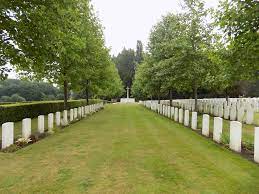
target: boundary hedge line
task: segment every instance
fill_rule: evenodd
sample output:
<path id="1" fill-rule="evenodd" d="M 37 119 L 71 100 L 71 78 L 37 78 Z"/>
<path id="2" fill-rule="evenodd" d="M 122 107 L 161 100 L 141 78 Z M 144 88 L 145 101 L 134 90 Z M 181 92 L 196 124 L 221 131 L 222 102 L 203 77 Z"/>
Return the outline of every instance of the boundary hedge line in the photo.
<path id="1" fill-rule="evenodd" d="M 15 122 L 20 121 L 25 118 L 34 118 L 40 115 L 46 115 L 50 113 L 53 113 L 64 110 L 64 106 L 63 101 L 40 101 L 42 102 L 21 103 L 10 104 L 4 105 L 0 105 L 0 124 L 2 124 L 6 122 Z M 72 101 L 68 101 L 68 110 L 72 108 L 74 108 L 82 106 L 86 106 L 87 103 L 86 100 L 70 100 Z M 101 101 L 92 99 L 90 101 L 89 99 L 89 104 L 93 104 Z"/>

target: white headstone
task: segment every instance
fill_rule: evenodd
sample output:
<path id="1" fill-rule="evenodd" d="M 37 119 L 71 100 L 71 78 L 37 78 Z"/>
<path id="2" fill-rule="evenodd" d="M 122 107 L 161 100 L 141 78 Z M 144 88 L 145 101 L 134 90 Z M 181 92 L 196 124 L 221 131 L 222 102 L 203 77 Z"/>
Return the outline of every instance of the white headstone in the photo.
<path id="1" fill-rule="evenodd" d="M 167 117 L 170 118 L 171 116 L 171 107 L 169 106 L 167 106 Z"/>
<path id="2" fill-rule="evenodd" d="M 198 129 L 197 128 L 197 112 L 192 112 L 192 117 L 191 128 L 194 130 Z"/>
<path id="3" fill-rule="evenodd" d="M 89 114 L 88 113 L 88 106 L 86 106 L 84 107 L 85 111 L 85 115 Z"/>
<path id="4" fill-rule="evenodd" d="M 237 152 L 241 152 L 241 148 L 242 132 L 242 123 L 241 123 L 237 121 L 231 121 L 230 124 L 230 149 L 231 149 Z"/>
<path id="5" fill-rule="evenodd" d="M 173 119 L 174 113 L 174 107 L 171 107 L 171 119 Z"/>
<path id="6" fill-rule="evenodd" d="M 40 133 L 44 133 L 44 115 L 40 115 L 39 117 L 38 115 L 38 132 Z"/>
<path id="7" fill-rule="evenodd" d="M 2 149 L 6 148 L 13 144 L 14 142 L 14 123 L 12 122 L 9 122 L 2 124 Z"/>
<path id="8" fill-rule="evenodd" d="M 230 108 L 230 120 L 232 121 L 236 121 L 237 117 L 237 112 L 235 104 L 234 106 L 233 104 Z"/>
<path id="9" fill-rule="evenodd" d="M 77 108 L 74 108 L 74 119 L 77 119 L 78 117 L 77 112 Z"/>
<path id="10" fill-rule="evenodd" d="M 189 125 L 189 121 L 190 123 L 189 118 L 189 110 L 185 110 L 184 115 L 184 126 L 188 127 Z"/>
<path id="11" fill-rule="evenodd" d="M 219 107 L 218 116 L 222 118 L 223 118 L 224 114 L 223 104 L 220 104 Z"/>
<path id="12" fill-rule="evenodd" d="M 176 121 L 177 123 L 178 119 L 178 109 L 179 108 L 175 107 L 174 112 L 174 121 Z"/>
<path id="13" fill-rule="evenodd" d="M 179 123 L 183 123 L 183 109 L 181 109 L 183 108 L 179 109 Z"/>
<path id="14" fill-rule="evenodd" d="M 85 108 L 83 106 L 81 109 L 82 113 L 82 117 L 85 117 Z"/>
<path id="15" fill-rule="evenodd" d="M 230 107 L 226 105 L 224 108 L 224 119 L 228 120 L 229 119 L 230 111 Z"/>
<path id="16" fill-rule="evenodd" d="M 81 107 L 78 107 L 78 117 L 80 120 L 82 116 L 81 113 Z"/>
<path id="17" fill-rule="evenodd" d="M 254 112 L 253 108 L 250 107 L 247 111 L 246 114 L 246 124 L 253 124 L 254 120 Z"/>
<path id="18" fill-rule="evenodd" d="M 254 143 L 254 161 L 258 163 L 259 163 L 259 127 L 255 127 Z"/>
<path id="19" fill-rule="evenodd" d="M 223 126 L 223 122 L 222 118 L 218 117 L 214 117 L 214 123 L 213 136 L 213 140 L 219 143 L 221 142 L 222 130 Z"/>
<path id="20" fill-rule="evenodd" d="M 202 125 L 202 133 L 203 135 L 208 137 L 209 135 L 209 122 L 210 116 L 207 114 L 203 114 Z"/>
<path id="21" fill-rule="evenodd" d="M 216 116 L 220 116 L 218 115 L 219 111 L 219 107 L 216 103 L 214 106 L 214 111 L 213 115 Z"/>
<path id="22" fill-rule="evenodd" d="M 28 139 L 30 137 L 31 133 L 31 120 L 30 118 L 26 118 L 22 120 L 22 137 L 26 139 Z"/>
<path id="23" fill-rule="evenodd" d="M 64 110 L 63 113 L 63 126 L 69 125 L 68 124 L 68 119 L 67 114 L 67 110 Z"/>
<path id="24" fill-rule="evenodd" d="M 56 116 L 55 119 L 57 128 L 58 127 L 60 126 L 61 120 L 61 113 L 60 112 L 56 112 Z"/>
<path id="25" fill-rule="evenodd" d="M 54 122 L 54 114 L 53 113 L 49 113 L 48 116 L 48 131 L 52 131 Z"/>
<path id="26" fill-rule="evenodd" d="M 163 115 L 167 114 L 166 113 L 166 107 L 167 106 L 163 105 Z"/>
<path id="27" fill-rule="evenodd" d="M 240 106 L 237 110 L 237 120 L 240 122 L 244 121 L 243 120 L 244 114 L 244 107 Z"/>
<path id="28" fill-rule="evenodd" d="M 74 119 L 74 110 L 72 109 L 70 109 L 70 121 L 71 123 Z"/>

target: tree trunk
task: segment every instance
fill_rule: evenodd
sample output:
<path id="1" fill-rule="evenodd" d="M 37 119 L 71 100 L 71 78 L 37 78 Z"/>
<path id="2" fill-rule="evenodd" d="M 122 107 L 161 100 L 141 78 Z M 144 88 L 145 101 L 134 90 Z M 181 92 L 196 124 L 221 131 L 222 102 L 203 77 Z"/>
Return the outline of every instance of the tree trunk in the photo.
<path id="1" fill-rule="evenodd" d="M 89 80 L 87 80 L 86 83 L 85 94 L 85 98 L 88 106 L 89 104 Z"/>
<path id="2" fill-rule="evenodd" d="M 68 84 L 67 80 L 64 80 L 63 87 L 64 85 L 64 109 L 66 110 L 67 109 L 68 95 Z"/>
<path id="3" fill-rule="evenodd" d="M 170 88 L 169 92 L 170 98 L 170 106 L 172 106 L 172 90 Z"/>
<path id="4" fill-rule="evenodd" d="M 86 87 L 85 92 L 85 98 L 88 106 L 89 103 L 89 94 L 88 87 Z"/>
<path id="5" fill-rule="evenodd" d="M 198 100 L 197 102 L 198 98 L 197 89 L 197 84 L 198 83 L 194 82 L 194 90 L 193 88 L 194 92 L 195 106 L 195 110 L 197 113 L 198 109 Z"/>
<path id="6" fill-rule="evenodd" d="M 225 89 L 225 97 L 227 102 L 227 106 L 229 104 L 228 102 L 229 100 L 229 96 L 228 91 L 229 90 Z"/>

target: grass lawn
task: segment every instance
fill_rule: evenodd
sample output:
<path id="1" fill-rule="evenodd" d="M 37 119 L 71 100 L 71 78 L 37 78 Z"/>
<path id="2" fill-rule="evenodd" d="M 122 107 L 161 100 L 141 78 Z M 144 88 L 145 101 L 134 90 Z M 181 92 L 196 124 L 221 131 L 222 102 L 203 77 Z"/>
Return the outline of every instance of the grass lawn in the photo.
<path id="1" fill-rule="evenodd" d="M 70 126 L 65 129 L 15 153 L 0 153 L 0 193 L 117 193 L 226 193 L 259 193 L 259 166 L 201 136 L 189 129 L 138 105 L 107 105 L 104 110 Z"/>

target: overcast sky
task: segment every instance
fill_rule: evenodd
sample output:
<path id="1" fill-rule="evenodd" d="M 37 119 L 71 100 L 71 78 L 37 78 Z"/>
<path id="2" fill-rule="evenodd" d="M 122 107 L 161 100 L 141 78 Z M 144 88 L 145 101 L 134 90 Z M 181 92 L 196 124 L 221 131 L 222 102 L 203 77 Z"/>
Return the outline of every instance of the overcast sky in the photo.
<path id="1" fill-rule="evenodd" d="M 93 4 L 96 12 L 99 17 L 104 28 L 104 32 L 106 44 L 111 50 L 111 54 L 117 54 L 124 48 L 135 48 L 137 40 L 141 40 L 145 47 L 148 40 L 150 30 L 161 18 L 161 17 L 169 12 L 180 12 L 181 8 L 180 4 L 181 0 L 92 0 L 92 4 Z M 214 7 L 218 4 L 218 0 L 206 0 L 206 7 Z"/>

